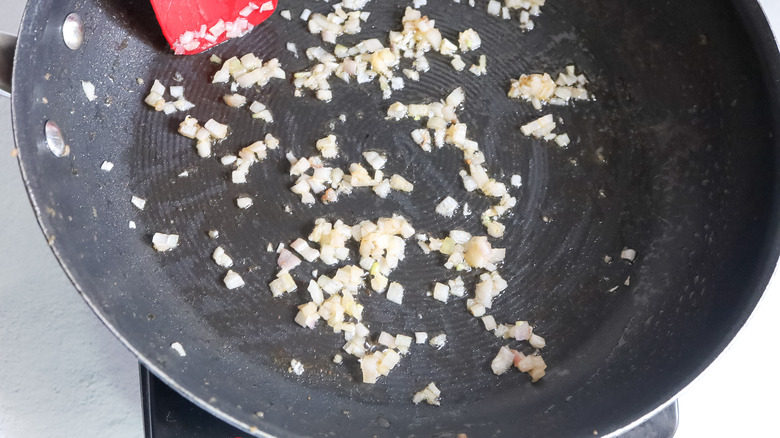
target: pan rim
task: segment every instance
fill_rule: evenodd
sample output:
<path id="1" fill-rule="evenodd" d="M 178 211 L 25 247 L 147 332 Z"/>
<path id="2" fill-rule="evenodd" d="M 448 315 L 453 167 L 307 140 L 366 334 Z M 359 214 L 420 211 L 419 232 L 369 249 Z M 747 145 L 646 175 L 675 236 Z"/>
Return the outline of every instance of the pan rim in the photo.
<path id="1" fill-rule="evenodd" d="M 764 89 L 769 90 L 773 109 L 772 118 L 774 126 L 780 126 L 780 55 L 775 38 L 761 7 L 756 0 L 735 0 L 731 2 L 737 7 L 744 28 L 752 40 L 754 50 L 763 66 Z M 278 435 L 272 435 L 261 431 L 251 430 L 248 424 L 242 422 L 197 396 L 180 385 L 131 344 L 108 320 L 95 303 L 86 295 L 55 246 L 50 246 L 55 258 L 79 294 L 103 323 L 145 366 L 163 381 L 200 407 L 226 422 L 257 436 L 269 437 L 276 436 L 285 436 L 283 431 Z M 672 395 L 658 407 L 632 423 L 613 432 L 611 436 L 627 431 L 666 407 L 677 398 L 679 394 L 699 377 L 732 343 L 736 334 L 742 329 L 766 294 L 762 292 L 752 304 L 746 315 L 741 315 L 741 322 L 732 326 L 729 332 L 730 336 L 723 339 L 718 345 L 700 364 L 695 374 L 680 380 L 679 385 L 671 389 Z M 756 270 L 756 287 L 761 287 L 764 292 L 777 269 L 777 260 L 780 253 L 780 226 L 773 228 L 774 234 L 772 242 L 767 244 L 770 253 L 761 267 Z M 30 187 L 29 178 L 21 154 L 18 162 L 28 196 L 43 234 L 47 239 L 51 234 L 44 222 L 38 201 Z M 13 89 L 18 89 L 17 83 L 23 80 L 22 72 L 17 71 L 20 40 L 17 45 L 14 63 Z M 15 142 L 19 144 L 20 134 L 17 128 L 18 118 L 15 101 L 12 94 L 12 120 Z M 33 3 L 31 1 L 26 8 L 22 23 L 22 29 L 27 24 Z M 776 224 L 780 215 L 780 206 L 776 203 L 772 209 L 772 218 Z M 269 431 L 276 427 L 263 421 Z M 776 193 L 780 193 L 780 182 L 776 182 Z"/>

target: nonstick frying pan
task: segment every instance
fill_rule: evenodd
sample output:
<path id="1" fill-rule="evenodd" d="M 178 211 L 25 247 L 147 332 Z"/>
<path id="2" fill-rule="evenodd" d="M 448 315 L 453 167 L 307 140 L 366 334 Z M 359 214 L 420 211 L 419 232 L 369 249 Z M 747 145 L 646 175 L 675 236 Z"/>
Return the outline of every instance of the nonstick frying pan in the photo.
<path id="1" fill-rule="evenodd" d="M 548 0 L 533 32 L 521 32 L 516 23 L 487 16 L 483 4 L 433 2 L 422 9 L 451 40 L 469 26 L 481 32 L 489 73 L 485 78 L 455 73 L 445 58 L 430 55 L 433 70 L 384 101 L 376 85 L 335 86 L 333 103 L 293 97 L 293 85 L 282 80 L 246 94 L 269 105 L 278 120 L 267 126 L 220 102 L 227 89 L 209 82 L 217 67 L 207 60 L 211 52 L 225 58 L 252 52 L 263 58 L 278 57 L 288 73 L 306 68 L 309 62 L 284 49 L 289 40 L 301 49 L 322 43 L 304 30 L 304 22 L 274 17 L 247 36 L 195 57 L 174 57 L 166 47 L 147 1 L 30 1 L 22 23 L 14 63 L 12 108 L 21 169 L 42 229 L 66 273 L 95 312 L 147 367 L 182 394 L 226 421 L 259 436 L 589 436 L 616 431 L 669 401 L 718 355 L 742 325 L 761 296 L 778 259 L 777 210 L 778 53 L 766 21 L 754 1 L 629 2 Z M 275 254 L 265 248 L 307 234 L 317 216 L 353 222 L 401 213 L 420 231 L 439 236 L 454 227 L 481 234 L 478 213 L 446 219 L 430 212 L 448 193 L 480 213 L 488 202 L 463 190 L 456 174 L 461 165 L 457 151 L 446 149 L 424 154 L 408 137 L 416 121 L 388 122 L 383 117 L 389 102 L 437 101 L 459 84 L 467 91 L 467 101 L 461 115 L 488 158 L 489 170 L 505 181 L 514 173 L 524 177 L 506 237 L 494 243 L 509 250 L 501 271 L 511 287 L 497 300 L 493 313 L 499 321 L 530 320 L 547 340 L 548 375 L 535 385 L 519 372 L 494 377 L 488 365 L 503 342 L 484 330 L 457 299 L 445 305 L 424 295 L 433 282 L 453 277 L 438 258 L 411 247 L 393 278 L 408 288 L 400 308 L 379 296 L 361 295 L 372 331 L 448 333 L 448 343 L 441 351 L 417 345 L 399 368 L 375 385 L 362 385 L 354 358 L 337 367 L 331 360 L 344 341 L 327 329 L 304 330 L 291 322 L 304 292 L 273 300 L 266 287 L 275 272 Z M 333 205 L 304 207 L 290 191 L 284 152 L 313 156 L 315 140 L 333 132 L 343 145 L 339 164 L 358 161 L 363 150 L 380 150 L 389 153 L 388 172 L 403 173 L 416 183 L 414 193 L 381 200 L 369 192 L 357 193 Z M 155 77 L 170 86 L 181 78 L 196 118 L 228 121 L 233 134 L 216 148 L 216 156 L 231 153 L 270 132 L 280 138 L 283 150 L 253 168 L 248 185 L 236 187 L 217 158 L 199 159 L 190 141 L 175 133 L 183 113 L 167 116 L 147 108 L 142 101 Z M 509 78 L 532 72 L 556 72 L 573 63 L 587 75 L 597 100 L 549 110 L 575 141 L 565 149 L 521 136 L 518 126 L 541 115 L 528 104 L 506 98 Z M 371 18 L 358 38 L 381 37 L 398 26 L 407 2 L 370 2 Z M 230 292 L 220 284 L 225 271 L 209 260 L 216 245 L 227 247 L 248 285 Z M 84 43 L 74 51 L 62 41 L 62 22 L 73 11 L 83 20 Z M 410 396 L 433 380 L 443 390 L 442 407 L 413 406 Z M 156 254 L 149 242 L 154 232 L 179 233 L 182 242 L 174 252 Z M 58 142 L 47 142 L 46 122 L 55 123 L 71 153 L 58 158 Z M 323 11 L 331 6 L 321 2 L 295 2 L 279 9 Z M 235 208 L 235 197 L 250 194 L 256 205 L 246 212 Z M 81 80 L 95 84 L 99 98 L 91 103 L 83 96 Z M 286 371 L 292 358 L 302 360 L 307 371 L 299 377 Z M 619 258 L 625 247 L 638 251 L 633 264 Z M 129 203 L 133 194 L 148 200 L 144 211 Z M 103 160 L 116 164 L 111 173 L 99 170 Z M 170 347 L 176 341 L 186 349 L 184 358 Z M 207 237 L 212 228 L 221 232 L 217 240 Z"/>

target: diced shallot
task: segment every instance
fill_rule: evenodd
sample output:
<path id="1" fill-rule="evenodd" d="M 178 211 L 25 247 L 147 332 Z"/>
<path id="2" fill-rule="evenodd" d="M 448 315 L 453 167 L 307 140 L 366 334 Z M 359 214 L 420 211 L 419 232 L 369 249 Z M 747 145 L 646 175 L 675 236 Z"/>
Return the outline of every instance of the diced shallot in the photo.
<path id="1" fill-rule="evenodd" d="M 280 252 L 277 263 L 280 269 L 284 271 L 289 271 L 301 264 L 301 260 L 288 250 L 283 248 Z"/>
<path id="2" fill-rule="evenodd" d="M 509 370 L 513 365 L 515 356 L 512 352 L 507 346 L 503 346 L 498 352 L 496 356 L 491 363 L 491 368 L 494 374 L 499 375 L 503 374 Z"/>
<path id="3" fill-rule="evenodd" d="M 220 266 L 227 268 L 231 267 L 233 265 L 233 261 L 231 257 L 227 255 L 224 249 L 220 246 L 214 250 L 212 256 L 213 260 Z"/>
<path id="4" fill-rule="evenodd" d="M 414 394 L 412 401 L 416 404 L 418 404 L 424 401 L 429 404 L 436 406 L 440 406 L 440 400 L 441 392 L 434 382 L 431 382 L 422 390 Z"/>
<path id="5" fill-rule="evenodd" d="M 169 251 L 175 248 L 178 244 L 179 236 L 175 234 L 155 233 L 152 238 L 152 241 L 154 249 L 160 252 L 164 252 Z"/>
<path id="6" fill-rule="evenodd" d="M 450 196 L 445 197 L 437 206 L 435 212 L 445 217 L 452 217 L 456 211 L 458 207 L 458 202 Z"/>
<path id="7" fill-rule="evenodd" d="M 225 285 L 229 289 L 235 289 L 241 287 L 245 285 L 244 281 L 240 275 L 232 270 L 229 270 L 223 280 Z"/>

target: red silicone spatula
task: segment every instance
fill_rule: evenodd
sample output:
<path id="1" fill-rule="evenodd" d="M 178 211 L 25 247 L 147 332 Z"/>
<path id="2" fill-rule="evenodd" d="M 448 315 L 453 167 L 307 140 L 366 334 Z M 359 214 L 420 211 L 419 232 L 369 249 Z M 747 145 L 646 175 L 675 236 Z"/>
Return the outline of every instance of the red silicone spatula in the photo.
<path id="1" fill-rule="evenodd" d="M 231 38 L 239 37 L 244 35 L 271 15 L 277 7 L 277 0 L 150 0 L 164 35 L 176 54 L 194 54 L 199 53 Z"/>

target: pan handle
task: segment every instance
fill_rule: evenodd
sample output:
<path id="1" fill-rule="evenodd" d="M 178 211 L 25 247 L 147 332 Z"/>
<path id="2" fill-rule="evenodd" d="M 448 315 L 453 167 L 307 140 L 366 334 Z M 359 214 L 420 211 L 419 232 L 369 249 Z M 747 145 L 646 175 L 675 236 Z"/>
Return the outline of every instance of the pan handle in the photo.
<path id="1" fill-rule="evenodd" d="M 8 33 L 0 32 L 0 96 L 10 98 L 11 96 L 12 80 L 12 76 L 16 45 L 17 41 L 17 36 Z"/>

